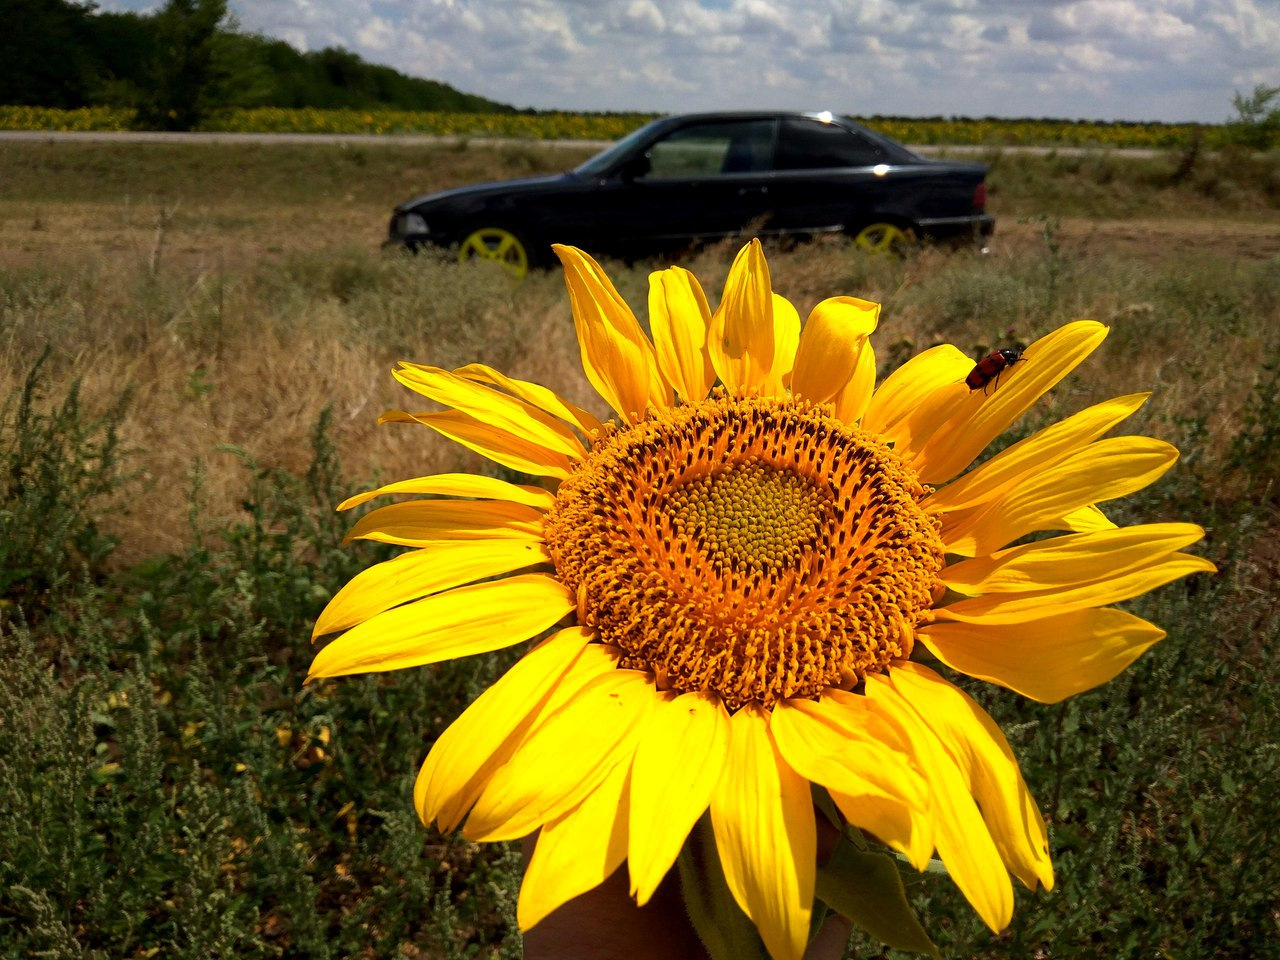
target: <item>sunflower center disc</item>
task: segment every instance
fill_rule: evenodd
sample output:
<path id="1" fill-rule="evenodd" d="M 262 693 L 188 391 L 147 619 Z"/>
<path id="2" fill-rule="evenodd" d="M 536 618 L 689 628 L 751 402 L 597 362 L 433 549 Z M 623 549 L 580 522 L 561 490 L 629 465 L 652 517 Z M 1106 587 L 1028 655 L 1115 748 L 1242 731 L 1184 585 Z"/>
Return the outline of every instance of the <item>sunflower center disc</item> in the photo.
<path id="1" fill-rule="evenodd" d="M 560 579 L 578 594 L 579 621 L 622 650 L 621 666 L 652 671 L 659 686 L 679 691 L 711 690 L 733 711 L 753 700 L 769 707 L 781 698 L 818 696 L 827 686 L 848 686 L 910 653 L 916 625 L 930 606 L 944 557 L 937 524 L 919 505 L 926 491 L 910 468 L 877 439 L 800 400 L 716 397 L 655 413 L 631 427 L 606 427 L 585 460 L 559 488 L 556 504 L 546 517 L 546 539 Z"/>
<path id="2" fill-rule="evenodd" d="M 676 534 L 694 544 L 716 567 L 749 568 L 758 571 L 794 565 L 804 551 L 814 549 L 825 517 L 829 515 L 831 498 L 823 489 L 790 470 L 773 468 L 757 463 L 735 464 L 719 472 L 691 480 L 670 492 L 668 508 Z"/>

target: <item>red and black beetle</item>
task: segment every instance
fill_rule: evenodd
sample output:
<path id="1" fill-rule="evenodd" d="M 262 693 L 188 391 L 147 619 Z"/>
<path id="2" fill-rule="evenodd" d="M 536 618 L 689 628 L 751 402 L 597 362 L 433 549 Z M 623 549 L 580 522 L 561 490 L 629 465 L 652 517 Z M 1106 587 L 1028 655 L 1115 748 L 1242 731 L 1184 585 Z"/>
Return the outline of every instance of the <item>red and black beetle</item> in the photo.
<path id="1" fill-rule="evenodd" d="M 998 387 L 999 376 L 1015 363 L 1027 360 L 1018 349 L 1005 348 L 994 351 L 976 363 L 965 379 L 966 384 L 970 390 L 985 389 L 994 381 Z"/>

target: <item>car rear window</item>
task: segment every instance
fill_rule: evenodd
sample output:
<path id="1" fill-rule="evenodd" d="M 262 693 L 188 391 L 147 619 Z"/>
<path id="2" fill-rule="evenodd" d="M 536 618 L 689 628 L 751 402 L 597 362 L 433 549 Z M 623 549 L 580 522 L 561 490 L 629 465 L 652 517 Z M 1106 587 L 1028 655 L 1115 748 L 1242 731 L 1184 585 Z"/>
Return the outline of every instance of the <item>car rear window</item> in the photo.
<path id="1" fill-rule="evenodd" d="M 809 118 L 790 118 L 782 120 L 775 166 L 780 170 L 801 170 L 874 165 L 887 162 L 890 158 L 884 149 L 869 139 L 840 125 Z"/>

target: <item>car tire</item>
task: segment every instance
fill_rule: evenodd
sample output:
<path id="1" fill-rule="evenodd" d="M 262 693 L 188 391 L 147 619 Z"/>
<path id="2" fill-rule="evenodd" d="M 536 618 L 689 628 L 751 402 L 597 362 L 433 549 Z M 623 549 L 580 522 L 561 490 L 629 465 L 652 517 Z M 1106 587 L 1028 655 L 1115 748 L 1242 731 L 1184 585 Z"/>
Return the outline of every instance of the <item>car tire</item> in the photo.
<path id="1" fill-rule="evenodd" d="M 913 228 L 907 225 L 886 220 L 862 224 L 850 231 L 854 247 L 862 252 L 894 256 L 904 256 L 917 245 L 916 234 Z"/>
<path id="2" fill-rule="evenodd" d="M 522 234 L 503 226 L 490 224 L 477 226 L 467 231 L 459 244 L 458 253 L 459 262 L 466 263 L 477 259 L 495 263 L 514 279 L 519 280 L 525 277 L 530 267 L 535 265 L 532 248 L 529 242 Z"/>

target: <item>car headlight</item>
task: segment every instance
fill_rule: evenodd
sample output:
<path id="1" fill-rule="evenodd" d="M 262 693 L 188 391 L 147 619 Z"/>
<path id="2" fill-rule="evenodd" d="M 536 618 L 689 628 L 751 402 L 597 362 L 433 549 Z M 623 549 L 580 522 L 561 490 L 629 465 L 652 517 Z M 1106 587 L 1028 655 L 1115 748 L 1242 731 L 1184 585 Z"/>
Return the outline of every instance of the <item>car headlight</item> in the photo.
<path id="1" fill-rule="evenodd" d="M 424 217 L 417 213 L 401 213 L 396 216 L 395 231 L 398 235 L 403 236 L 427 234 L 429 230 Z"/>

